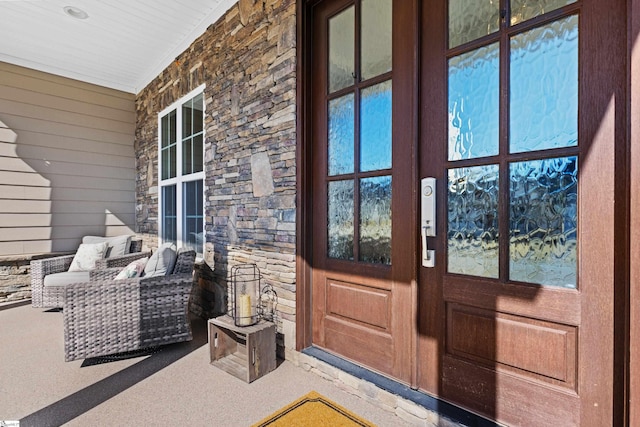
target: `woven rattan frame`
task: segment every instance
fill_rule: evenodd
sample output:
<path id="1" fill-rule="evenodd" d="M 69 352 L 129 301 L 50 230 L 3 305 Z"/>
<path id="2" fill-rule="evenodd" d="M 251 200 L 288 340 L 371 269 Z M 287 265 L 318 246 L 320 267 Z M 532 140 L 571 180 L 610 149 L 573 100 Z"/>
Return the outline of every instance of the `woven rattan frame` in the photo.
<path id="1" fill-rule="evenodd" d="M 64 344 L 66 361 L 114 354 L 179 342 L 192 340 L 192 333 L 188 309 L 189 299 L 193 286 L 193 271 L 195 259 L 195 251 L 179 251 L 173 274 L 165 276 L 119 280 L 112 280 L 118 269 L 97 270 L 92 276 L 92 282 L 67 285 L 64 290 Z"/>
<path id="2" fill-rule="evenodd" d="M 75 254 L 63 256 L 34 260 L 30 264 L 32 302 L 32 306 L 36 308 L 59 308 L 63 306 L 63 300 L 64 286 L 44 286 L 44 279 L 46 275 L 68 271 Z M 142 240 L 131 240 L 130 253 L 124 255 L 98 260 L 95 267 L 97 269 L 101 269 L 117 267 L 125 268 L 132 260 L 150 256 L 150 252 L 141 252 L 142 246 Z"/>

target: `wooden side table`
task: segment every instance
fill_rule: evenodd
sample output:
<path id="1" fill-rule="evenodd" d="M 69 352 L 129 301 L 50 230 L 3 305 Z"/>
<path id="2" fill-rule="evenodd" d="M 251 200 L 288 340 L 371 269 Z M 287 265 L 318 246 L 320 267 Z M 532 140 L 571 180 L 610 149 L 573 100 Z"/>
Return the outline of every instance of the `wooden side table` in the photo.
<path id="1" fill-rule="evenodd" d="M 257 325 L 243 327 L 235 325 L 232 317 L 226 315 L 208 320 L 208 339 L 211 364 L 249 383 L 275 369 L 276 365 L 276 330 L 273 322 L 261 321 Z"/>

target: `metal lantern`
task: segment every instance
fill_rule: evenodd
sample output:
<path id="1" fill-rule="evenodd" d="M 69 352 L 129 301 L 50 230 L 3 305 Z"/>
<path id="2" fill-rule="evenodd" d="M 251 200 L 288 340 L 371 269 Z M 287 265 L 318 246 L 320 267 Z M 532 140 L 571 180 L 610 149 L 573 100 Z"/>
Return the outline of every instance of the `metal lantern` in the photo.
<path id="1" fill-rule="evenodd" d="M 255 264 L 240 264 L 232 268 L 231 277 L 232 275 L 233 301 L 232 316 L 236 326 L 250 326 L 259 322 L 260 318 L 260 304 L 261 274 L 258 268 Z"/>
<path id="2" fill-rule="evenodd" d="M 277 302 L 277 294 L 273 288 L 270 284 L 266 284 L 261 290 L 260 297 L 260 307 L 261 315 L 262 319 L 269 321 L 274 321 L 275 313 Z"/>

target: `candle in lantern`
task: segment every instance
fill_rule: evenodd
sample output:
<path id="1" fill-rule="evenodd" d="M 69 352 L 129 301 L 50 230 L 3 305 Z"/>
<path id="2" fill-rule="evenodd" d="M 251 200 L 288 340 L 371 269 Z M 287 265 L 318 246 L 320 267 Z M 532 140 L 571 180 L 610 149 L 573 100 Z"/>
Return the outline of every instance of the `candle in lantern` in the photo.
<path id="1" fill-rule="evenodd" d="M 252 324 L 251 302 L 251 298 L 249 294 L 239 294 L 239 325 L 245 326 Z"/>

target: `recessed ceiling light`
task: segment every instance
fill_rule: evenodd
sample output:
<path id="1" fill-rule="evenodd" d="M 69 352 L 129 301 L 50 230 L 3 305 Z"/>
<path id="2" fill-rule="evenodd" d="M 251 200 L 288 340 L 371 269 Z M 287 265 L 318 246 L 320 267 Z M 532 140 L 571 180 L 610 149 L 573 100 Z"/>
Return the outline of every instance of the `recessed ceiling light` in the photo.
<path id="1" fill-rule="evenodd" d="M 85 11 L 79 8 L 72 6 L 67 6 L 65 7 L 64 8 L 64 12 L 68 15 L 74 18 L 79 19 L 87 19 L 89 16 Z"/>

